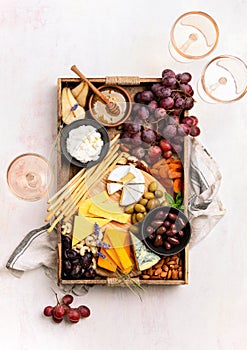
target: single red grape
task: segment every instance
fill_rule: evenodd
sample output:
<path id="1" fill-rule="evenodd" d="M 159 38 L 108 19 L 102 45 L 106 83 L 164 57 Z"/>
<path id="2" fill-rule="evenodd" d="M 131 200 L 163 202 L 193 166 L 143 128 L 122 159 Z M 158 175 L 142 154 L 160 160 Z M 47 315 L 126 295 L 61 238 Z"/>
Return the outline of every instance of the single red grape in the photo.
<path id="1" fill-rule="evenodd" d="M 190 127 L 194 125 L 194 122 L 192 118 L 190 117 L 187 117 L 183 118 L 183 119 L 182 123 L 188 125 Z"/>
<path id="2" fill-rule="evenodd" d="M 162 151 L 160 147 L 158 146 L 151 146 L 148 151 L 148 154 L 150 158 L 155 158 L 159 157 L 162 153 Z"/>
<path id="3" fill-rule="evenodd" d="M 91 313 L 89 308 L 88 307 L 84 305 L 81 305 L 77 308 L 79 312 L 81 317 L 84 318 L 89 317 Z"/>
<path id="4" fill-rule="evenodd" d="M 162 77 L 166 76 L 165 75 L 173 77 L 177 76 L 176 75 L 174 71 L 170 69 L 166 69 L 162 71 Z"/>
<path id="5" fill-rule="evenodd" d="M 151 112 L 157 108 L 158 108 L 158 102 L 154 100 L 152 100 L 152 101 L 148 103 L 148 107 L 150 112 Z"/>
<path id="6" fill-rule="evenodd" d="M 58 305 L 54 307 L 53 310 L 53 316 L 58 319 L 62 319 L 65 314 L 65 311 L 62 305 Z"/>
<path id="7" fill-rule="evenodd" d="M 193 121 L 193 126 L 197 125 L 198 123 L 198 118 L 195 116 L 190 116 L 190 117 Z"/>
<path id="8" fill-rule="evenodd" d="M 80 313 L 77 309 L 71 308 L 67 311 L 67 315 L 66 313 L 68 319 L 73 323 L 77 323 L 79 320 L 81 315 Z"/>
<path id="9" fill-rule="evenodd" d="M 154 99 L 154 95 L 152 91 L 148 90 L 144 90 L 146 91 L 142 91 L 140 94 L 141 103 L 142 102 L 147 103 L 153 100 Z"/>
<path id="10" fill-rule="evenodd" d="M 47 306 L 44 308 L 44 312 L 43 310 L 44 315 L 49 317 L 52 316 L 53 312 L 53 308 L 54 310 L 53 306 Z"/>
<path id="11" fill-rule="evenodd" d="M 186 125 L 188 124 L 180 123 L 182 124 L 178 125 L 177 131 L 178 135 L 183 136 L 188 135 L 190 131 L 190 126 Z"/>
<path id="12" fill-rule="evenodd" d="M 171 151 L 172 147 L 169 141 L 162 139 L 164 140 L 161 140 L 159 144 L 161 148 L 164 152 Z"/>
<path id="13" fill-rule="evenodd" d="M 52 318 L 55 323 L 61 323 L 63 319 L 64 318 L 56 318 L 53 314 Z"/>
<path id="14" fill-rule="evenodd" d="M 199 135 L 200 133 L 200 131 L 199 127 L 196 126 L 192 126 L 190 130 L 190 135 L 194 137 Z"/>
<path id="15" fill-rule="evenodd" d="M 161 108 L 168 109 L 172 108 L 174 105 L 174 101 L 172 97 L 168 97 L 166 98 L 165 98 L 161 100 L 160 101 L 159 103 Z"/>
<path id="16" fill-rule="evenodd" d="M 74 299 L 72 295 L 68 294 L 67 294 L 63 296 L 62 301 L 63 304 L 68 305 L 72 303 Z"/>
<path id="17" fill-rule="evenodd" d="M 163 108 L 157 108 L 155 111 L 155 116 L 157 119 L 164 118 L 166 115 L 166 110 Z"/>
<path id="18" fill-rule="evenodd" d="M 163 157 L 166 159 L 167 159 L 171 158 L 172 154 L 172 151 L 167 151 L 163 153 Z"/>
<path id="19" fill-rule="evenodd" d="M 179 81 L 184 84 L 188 84 L 191 81 L 192 77 L 190 73 L 186 72 L 185 72 L 181 74 L 179 74 L 176 76 L 178 81 Z"/>

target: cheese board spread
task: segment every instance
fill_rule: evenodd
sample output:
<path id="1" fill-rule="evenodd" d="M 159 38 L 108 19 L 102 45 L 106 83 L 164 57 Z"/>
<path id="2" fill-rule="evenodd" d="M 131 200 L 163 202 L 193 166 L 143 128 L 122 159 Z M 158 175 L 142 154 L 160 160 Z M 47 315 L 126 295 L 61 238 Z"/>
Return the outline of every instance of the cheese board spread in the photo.
<path id="1" fill-rule="evenodd" d="M 153 209 L 172 205 L 182 210 L 186 217 L 187 209 L 188 154 L 187 143 L 188 137 L 199 135 L 198 121 L 195 116 L 189 116 L 189 111 L 194 105 L 193 90 L 188 83 L 192 77 L 187 73 L 173 75 L 169 69 L 162 72 L 162 78 L 113 77 L 87 79 L 98 89 L 107 85 L 112 86 L 113 81 L 118 82 L 114 86 L 124 88 L 130 97 L 131 109 L 128 119 L 118 125 L 105 127 L 109 137 L 108 151 L 104 158 L 92 167 L 81 169 L 75 165 L 64 160 L 63 150 L 58 146 L 58 191 L 49 200 L 48 215 L 45 221 L 52 221 L 49 231 L 57 226 L 58 236 L 58 284 L 125 285 L 131 283 L 142 285 L 188 284 L 188 241 L 180 252 L 169 253 L 164 256 L 148 248 L 141 234 L 144 220 Z M 84 120 L 93 120 L 89 109 L 89 101 L 93 99 L 93 90 L 78 78 L 58 78 L 58 139 L 62 129 L 74 121 L 76 115 L 68 122 L 63 104 L 68 103 L 63 94 L 64 89 L 69 89 L 76 100 L 71 106 L 70 112 L 77 110 L 77 104 L 85 110 Z M 165 227 L 160 227 L 158 232 L 164 231 L 164 241 L 169 249 L 176 245 L 177 236 L 168 240 Z"/>

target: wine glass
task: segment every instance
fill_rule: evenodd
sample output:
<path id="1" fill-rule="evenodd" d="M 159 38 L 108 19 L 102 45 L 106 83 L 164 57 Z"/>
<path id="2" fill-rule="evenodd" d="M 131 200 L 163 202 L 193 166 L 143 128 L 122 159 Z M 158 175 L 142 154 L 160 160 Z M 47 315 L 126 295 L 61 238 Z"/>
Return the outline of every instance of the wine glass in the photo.
<path id="1" fill-rule="evenodd" d="M 202 72 L 200 80 L 198 82 L 198 92 L 201 98 L 205 101 L 211 103 L 227 103 L 231 102 L 236 101 L 243 97 L 247 91 L 247 67 L 245 63 L 239 58 L 234 56 L 228 55 L 223 55 L 214 58 L 205 66 Z"/>
<path id="2" fill-rule="evenodd" d="M 14 159 L 10 164 L 7 171 L 7 182 L 11 191 L 19 198 L 28 201 L 36 201 L 44 197 L 48 192 L 49 185 L 51 184 L 52 173 L 47 160 L 40 155 L 32 153 L 26 153 L 28 154 L 23 154 Z"/>
<path id="3" fill-rule="evenodd" d="M 213 18 L 204 12 L 193 11 L 184 14 L 179 17 L 175 22 L 171 29 L 170 36 L 169 50 L 173 58 L 181 62 L 189 62 L 189 61 L 201 59 L 210 54 L 214 50 L 217 45 L 219 36 L 219 30 L 217 24 Z"/>

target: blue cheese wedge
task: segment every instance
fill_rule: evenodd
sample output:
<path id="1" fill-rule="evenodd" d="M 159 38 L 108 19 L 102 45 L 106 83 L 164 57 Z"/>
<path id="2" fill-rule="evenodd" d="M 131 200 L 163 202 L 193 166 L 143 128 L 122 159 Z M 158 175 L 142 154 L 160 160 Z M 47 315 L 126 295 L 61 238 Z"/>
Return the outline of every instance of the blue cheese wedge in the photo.
<path id="1" fill-rule="evenodd" d="M 130 233 L 134 250 L 135 254 L 136 261 L 140 271 L 142 271 L 148 269 L 153 266 L 159 262 L 161 258 L 157 255 L 146 248 L 146 247 L 142 242 L 142 241 L 137 238 L 134 234 Z"/>

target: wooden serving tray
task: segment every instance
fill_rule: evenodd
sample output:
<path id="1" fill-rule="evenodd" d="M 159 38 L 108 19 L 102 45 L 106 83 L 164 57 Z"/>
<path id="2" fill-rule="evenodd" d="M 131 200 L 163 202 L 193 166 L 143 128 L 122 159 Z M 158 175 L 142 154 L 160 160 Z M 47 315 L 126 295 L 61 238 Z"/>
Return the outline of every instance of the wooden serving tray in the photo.
<path id="1" fill-rule="evenodd" d="M 63 124 L 62 120 L 61 95 L 62 89 L 65 87 L 73 88 L 80 83 L 80 78 L 58 78 L 57 85 L 57 131 L 58 135 L 57 146 L 57 191 L 68 182 L 79 170 L 78 168 L 67 163 L 67 162 L 61 154 L 59 132 Z M 122 86 L 127 90 L 131 97 L 132 101 L 134 101 L 134 96 L 138 91 L 142 91 L 152 84 L 161 82 L 161 78 L 148 78 L 113 76 L 115 77 L 97 78 L 89 78 L 90 81 L 97 87 L 104 85 L 115 85 Z M 62 242 L 61 225 L 58 225 L 58 284 L 78 284 L 93 285 L 126 286 L 118 281 L 116 283 L 116 278 L 110 277 L 98 277 L 94 279 L 74 280 L 63 279 L 62 274 Z M 141 285 L 175 285 L 188 284 L 188 267 L 189 245 L 181 252 L 182 266 L 182 279 L 144 279 L 140 276 L 135 278 L 135 281 Z M 184 143 L 184 157 L 183 161 L 184 171 L 184 199 L 185 213 L 187 216 L 188 192 L 187 188 L 188 180 L 188 138 L 185 136 Z M 92 93 L 89 89 L 88 100 Z"/>

